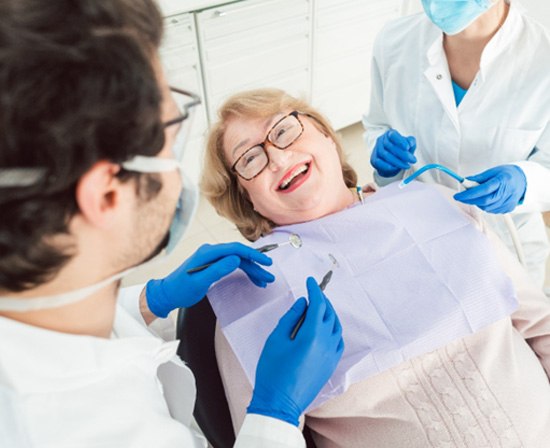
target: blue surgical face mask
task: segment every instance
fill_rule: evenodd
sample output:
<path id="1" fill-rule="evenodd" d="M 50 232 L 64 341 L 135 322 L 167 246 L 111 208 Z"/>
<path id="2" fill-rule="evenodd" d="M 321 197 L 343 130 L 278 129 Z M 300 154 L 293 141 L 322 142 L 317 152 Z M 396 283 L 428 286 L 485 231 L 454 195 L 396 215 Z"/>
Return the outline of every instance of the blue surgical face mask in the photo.
<path id="1" fill-rule="evenodd" d="M 465 29 L 490 8 L 494 2 L 493 0 L 422 0 L 423 7 L 426 14 L 431 21 L 446 34 L 451 35 L 459 33 Z"/>

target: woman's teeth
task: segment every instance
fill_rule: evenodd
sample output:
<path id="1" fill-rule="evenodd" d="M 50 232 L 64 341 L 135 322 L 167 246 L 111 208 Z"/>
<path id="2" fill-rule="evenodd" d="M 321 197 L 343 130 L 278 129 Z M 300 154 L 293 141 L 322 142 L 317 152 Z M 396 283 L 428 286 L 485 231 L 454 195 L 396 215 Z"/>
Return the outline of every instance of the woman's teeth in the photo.
<path id="1" fill-rule="evenodd" d="M 309 168 L 309 164 L 305 164 L 301 166 L 296 168 L 289 177 L 288 177 L 280 184 L 279 188 L 280 190 L 284 190 L 288 188 L 294 179 L 299 175 L 306 172 Z"/>

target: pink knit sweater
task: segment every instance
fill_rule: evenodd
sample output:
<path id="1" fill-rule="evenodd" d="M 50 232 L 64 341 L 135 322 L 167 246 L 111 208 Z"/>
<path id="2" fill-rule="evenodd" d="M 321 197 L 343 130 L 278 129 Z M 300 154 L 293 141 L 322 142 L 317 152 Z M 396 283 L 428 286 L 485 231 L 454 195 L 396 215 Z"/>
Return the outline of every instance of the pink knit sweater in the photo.
<path id="1" fill-rule="evenodd" d="M 490 239 L 504 270 L 516 285 L 520 307 L 510 318 L 504 319 L 473 335 L 463 338 L 435 351 L 403 363 L 392 369 L 354 385 L 344 394 L 329 401 L 306 415 L 306 423 L 313 431 L 318 448 L 344 447 L 349 448 L 478 448 L 501 447 L 550 448 L 550 387 L 548 377 L 550 373 L 550 302 L 539 289 L 533 286 L 526 273 L 498 239 L 485 226 L 477 210 L 452 201 L 463 210 Z M 216 349 L 219 365 L 236 431 L 241 427 L 252 392 L 252 388 L 221 331 L 216 329 Z"/>

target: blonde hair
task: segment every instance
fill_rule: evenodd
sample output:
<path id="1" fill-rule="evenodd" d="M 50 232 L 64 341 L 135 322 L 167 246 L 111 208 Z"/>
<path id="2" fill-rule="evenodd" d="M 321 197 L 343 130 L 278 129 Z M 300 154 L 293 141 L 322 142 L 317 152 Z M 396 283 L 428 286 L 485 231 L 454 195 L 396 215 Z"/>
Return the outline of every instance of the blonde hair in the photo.
<path id="1" fill-rule="evenodd" d="M 356 173 L 346 160 L 340 141 L 326 118 L 304 101 L 293 97 L 278 89 L 257 89 L 239 93 L 229 98 L 218 111 L 218 120 L 211 128 L 208 135 L 201 186 L 202 192 L 218 213 L 233 222 L 244 237 L 250 241 L 256 241 L 260 236 L 270 233 L 276 224 L 256 212 L 245 189 L 239 184 L 237 174 L 232 171 L 226 159 L 223 144 L 224 136 L 229 120 L 236 117 L 258 119 L 271 117 L 283 111 L 296 111 L 311 116 L 316 127 L 335 142 L 336 149 L 341 162 L 344 181 L 348 187 L 355 187 L 357 180 Z"/>

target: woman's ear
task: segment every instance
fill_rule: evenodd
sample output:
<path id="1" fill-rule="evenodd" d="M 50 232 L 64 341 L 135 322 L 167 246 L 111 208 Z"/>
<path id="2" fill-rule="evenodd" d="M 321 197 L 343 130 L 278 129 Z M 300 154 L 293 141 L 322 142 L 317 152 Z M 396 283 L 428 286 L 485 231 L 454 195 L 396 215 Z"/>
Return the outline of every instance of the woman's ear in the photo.
<path id="1" fill-rule="evenodd" d="M 81 213 L 88 222 L 95 226 L 103 228 L 109 228 L 117 218 L 121 203 L 122 191 L 123 185 L 116 176 L 121 169 L 119 165 L 106 161 L 99 161 L 90 168 L 79 180 L 76 187 L 76 200 Z"/>

